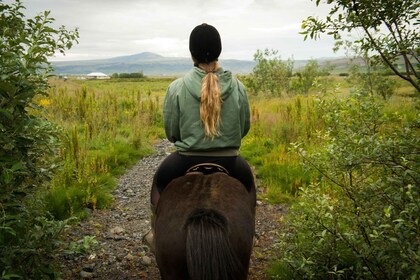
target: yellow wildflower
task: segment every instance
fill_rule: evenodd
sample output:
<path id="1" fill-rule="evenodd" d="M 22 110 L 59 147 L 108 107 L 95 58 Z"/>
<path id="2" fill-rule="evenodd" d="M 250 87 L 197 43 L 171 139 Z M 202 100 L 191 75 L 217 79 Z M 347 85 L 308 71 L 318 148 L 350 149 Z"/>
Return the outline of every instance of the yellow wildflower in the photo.
<path id="1" fill-rule="evenodd" d="M 46 108 L 50 105 L 50 101 L 48 99 L 44 98 L 40 100 L 38 104 L 38 105 Z"/>

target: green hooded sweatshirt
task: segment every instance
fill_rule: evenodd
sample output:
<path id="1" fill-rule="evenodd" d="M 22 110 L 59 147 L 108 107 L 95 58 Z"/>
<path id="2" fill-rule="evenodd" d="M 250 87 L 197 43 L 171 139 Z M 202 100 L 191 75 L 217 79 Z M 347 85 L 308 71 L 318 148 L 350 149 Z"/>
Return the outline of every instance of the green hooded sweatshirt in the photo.
<path id="1" fill-rule="evenodd" d="M 248 98 L 243 84 L 233 77 L 231 72 L 219 68 L 216 73 L 220 84 L 222 102 L 221 115 L 221 120 L 219 128 L 219 135 L 211 138 L 205 136 L 203 127 L 200 120 L 200 100 L 202 80 L 207 73 L 196 66 L 189 73 L 171 83 L 167 91 L 164 103 L 164 125 L 167 138 L 174 143 L 178 151 L 182 154 L 193 155 L 216 156 L 234 156 L 239 154 L 239 148 L 241 144 L 241 140 L 248 132 L 250 128 L 250 112 Z"/>

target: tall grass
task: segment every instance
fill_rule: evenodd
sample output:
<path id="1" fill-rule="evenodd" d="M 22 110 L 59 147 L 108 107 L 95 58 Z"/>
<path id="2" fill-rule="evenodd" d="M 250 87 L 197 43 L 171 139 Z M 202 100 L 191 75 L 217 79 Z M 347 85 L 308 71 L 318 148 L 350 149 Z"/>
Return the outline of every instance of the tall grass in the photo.
<path id="1" fill-rule="evenodd" d="M 125 168 L 152 151 L 150 144 L 156 137 L 163 137 L 161 104 L 170 79 L 130 80 L 83 81 L 73 80 L 65 81 L 53 78 L 48 98 L 39 100 L 39 104 L 46 108 L 47 117 L 63 127 L 64 144 L 61 150 L 60 170 L 54 179 L 47 198 L 49 209 L 56 217 L 63 218 L 73 215 L 84 216 L 86 208 L 94 209 L 108 207 L 112 201 L 111 193 L 115 185 L 115 177 L 124 172 Z M 291 143 L 305 140 L 305 142 L 315 141 L 315 132 L 323 127 L 314 103 L 318 101 L 314 94 L 310 96 L 278 97 L 251 97 L 252 125 L 250 133 L 244 140 L 241 153 L 256 169 L 257 177 L 261 179 L 267 190 L 266 197 L 272 202 L 285 202 L 293 198 L 299 188 L 310 183 L 313 174 L 309 174 L 300 164 L 297 155 L 289 151 Z"/>
<path id="2" fill-rule="evenodd" d="M 162 119 L 162 101 L 167 87 L 172 79 L 84 81 L 70 80 L 66 81 L 55 79 L 51 81 L 52 87 L 47 98 L 40 99 L 39 104 L 46 108 L 47 117 L 63 127 L 64 144 L 61 150 L 61 158 L 60 171 L 54 179 L 48 197 L 48 204 L 51 212 L 57 217 L 66 217 L 70 215 L 84 215 L 86 208 L 106 208 L 112 201 L 111 193 L 115 185 L 115 177 L 124 172 L 125 168 L 152 151 L 150 143 L 157 137 L 164 137 Z M 317 104 L 327 93 L 322 88 L 304 96 L 274 97 L 250 96 L 252 115 L 252 126 L 249 135 L 244 138 L 241 153 L 255 168 L 257 176 L 266 190 L 263 195 L 272 203 L 287 202 L 293 199 L 300 188 L 309 185 L 318 174 L 311 173 L 302 166 L 296 153 L 291 151 L 292 143 L 301 142 L 306 143 L 306 149 L 316 148 L 319 140 L 316 133 L 324 128 L 321 116 L 326 112 L 319 111 Z M 391 115 L 394 110 L 405 110 L 410 99 L 403 88 L 403 94 L 395 94 L 387 106 Z M 345 79 L 336 77 L 328 90 L 340 95 L 348 95 L 349 89 Z"/>
<path id="3" fill-rule="evenodd" d="M 318 121 L 320 112 L 315 109 L 316 96 L 304 96 L 284 97 L 261 98 L 255 97 L 251 99 L 252 109 L 252 127 L 250 133 L 245 139 L 240 153 L 257 169 L 257 178 L 263 179 L 263 185 L 267 188 L 266 197 L 272 202 L 286 202 L 293 198 L 298 189 L 304 185 L 309 184 L 311 175 L 306 172 L 299 163 L 299 159 L 296 154 L 290 152 L 291 143 L 299 141 L 314 141 L 316 132 L 322 127 L 322 123 Z"/>
<path id="4" fill-rule="evenodd" d="M 161 103 L 166 88 L 171 80 L 163 80 L 111 81 L 85 81 L 52 79 L 48 98 L 39 99 L 38 103 L 45 108 L 47 117 L 60 125 L 63 129 L 63 144 L 60 155 L 59 170 L 53 181 L 47 197 L 47 205 L 50 212 L 57 218 L 63 219 L 74 215 L 83 217 L 88 209 L 94 209 L 108 207 L 112 201 L 112 192 L 115 186 L 115 178 L 124 172 L 126 168 L 136 162 L 139 158 L 152 152 L 151 142 L 158 137 L 163 137 Z"/>
<path id="5" fill-rule="evenodd" d="M 322 141 L 317 134 L 325 128 L 322 117 L 326 112 L 322 112 L 322 107 L 316 104 L 327 98 L 340 98 L 348 96 L 354 90 L 348 78 L 338 77 L 329 77 L 326 85 L 325 81 L 311 89 L 311 94 L 279 97 L 256 96 L 250 95 L 250 101 L 252 112 L 252 125 L 250 133 L 244 140 L 240 153 L 255 167 L 257 176 L 262 182 L 262 186 L 266 188 L 265 197 L 270 201 L 274 203 L 288 202 L 293 200 L 299 189 L 303 186 L 307 186 L 321 175 L 309 171 L 301 165 L 301 161 L 295 152 L 290 151 L 293 143 L 305 143 L 306 148 L 309 152 L 316 149 Z M 407 112 L 414 110 L 413 97 L 414 93 L 412 87 L 408 87 L 405 83 L 398 82 L 396 92 L 386 103 L 384 110 L 391 115 L 398 111 L 402 115 L 412 119 L 416 116 Z"/>

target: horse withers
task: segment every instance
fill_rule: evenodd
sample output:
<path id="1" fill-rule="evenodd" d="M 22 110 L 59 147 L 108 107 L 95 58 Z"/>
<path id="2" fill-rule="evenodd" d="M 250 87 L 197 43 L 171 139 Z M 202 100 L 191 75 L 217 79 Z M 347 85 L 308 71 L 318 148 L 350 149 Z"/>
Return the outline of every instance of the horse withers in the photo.
<path id="1" fill-rule="evenodd" d="M 238 280 L 247 279 L 255 229 L 255 196 L 251 195 L 242 183 L 226 174 L 220 172 L 212 174 L 189 174 L 174 180 L 167 186 L 161 194 L 156 210 L 155 231 L 156 259 L 162 279 L 167 280 L 177 279 L 206 280 Z"/>

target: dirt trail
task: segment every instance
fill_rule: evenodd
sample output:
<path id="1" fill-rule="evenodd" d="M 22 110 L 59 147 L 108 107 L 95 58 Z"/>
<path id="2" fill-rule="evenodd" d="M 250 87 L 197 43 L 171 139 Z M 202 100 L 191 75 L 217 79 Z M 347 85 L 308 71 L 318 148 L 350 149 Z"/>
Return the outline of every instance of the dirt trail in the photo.
<path id="1" fill-rule="evenodd" d="M 171 150 L 173 146 L 165 140 L 156 145 L 156 153 L 141 160 L 124 175 L 119 178 L 117 188 L 114 193 L 115 201 L 114 206 L 110 209 L 93 211 L 88 219 L 65 231 L 65 236 L 69 242 L 78 242 L 82 248 L 83 240 L 93 236 L 98 243 L 96 246 L 91 246 L 90 254 L 75 254 L 69 255 L 63 254 L 57 259 L 62 268 L 63 279 L 108 279 L 112 280 L 133 279 L 160 279 L 159 272 L 154 257 L 142 241 L 142 237 L 148 230 L 150 226 L 149 207 L 150 188 L 154 172 L 160 163 Z M 276 236 L 276 230 L 279 226 L 280 219 L 284 214 L 284 210 L 281 206 L 269 204 L 259 199 L 256 211 L 256 240 L 252 255 L 249 276 L 249 280 L 257 280 L 268 279 L 266 269 L 269 264 Z M 259 189 L 259 194 L 263 191 Z"/>

